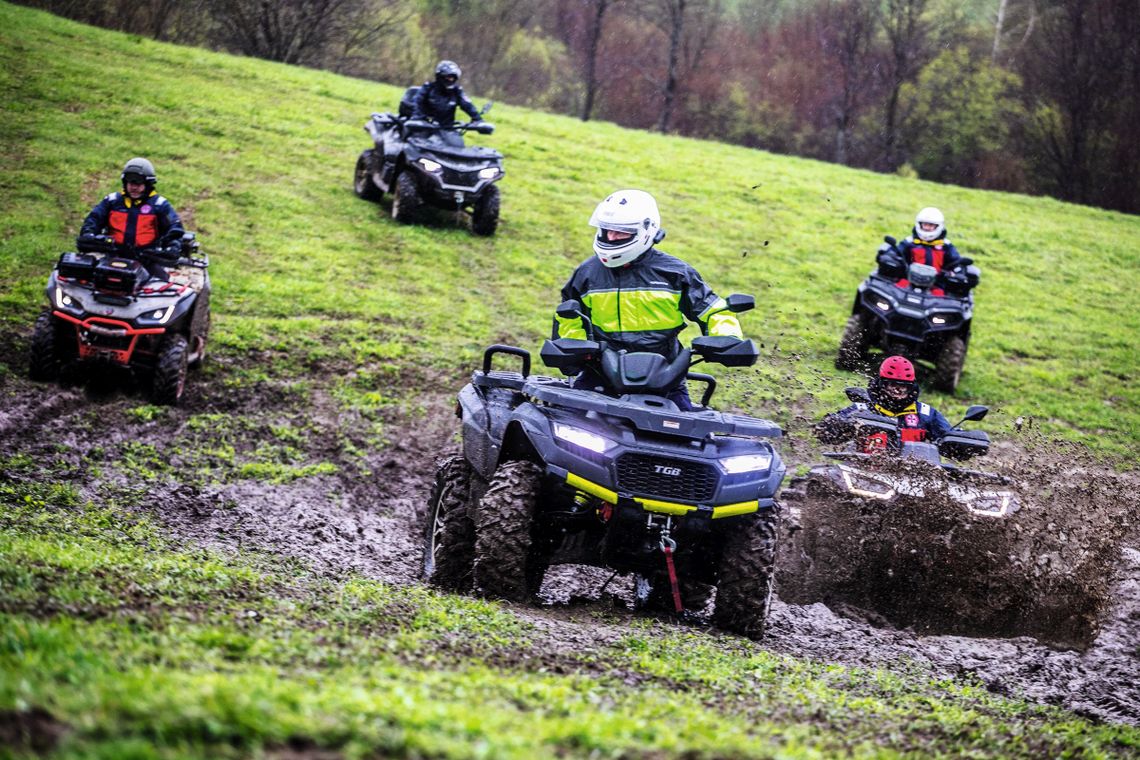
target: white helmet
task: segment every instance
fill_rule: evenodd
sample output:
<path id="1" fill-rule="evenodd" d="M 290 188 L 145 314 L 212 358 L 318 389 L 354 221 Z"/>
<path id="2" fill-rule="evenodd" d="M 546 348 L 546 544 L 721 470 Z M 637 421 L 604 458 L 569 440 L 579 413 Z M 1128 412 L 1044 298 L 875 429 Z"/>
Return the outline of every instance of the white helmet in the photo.
<path id="1" fill-rule="evenodd" d="M 942 237 L 945 231 L 945 221 L 943 213 L 937 208 L 933 207 L 926 207 L 919 211 L 916 216 L 914 228 L 914 234 L 923 240 L 928 242 Z M 933 229 L 928 231 L 922 228 L 923 223 L 936 225 Z"/>
<path id="2" fill-rule="evenodd" d="M 639 190 L 621 190 L 611 194 L 596 207 L 589 221 L 590 225 L 599 228 L 592 247 L 600 260 L 606 267 L 614 268 L 630 263 L 646 252 L 664 237 L 664 232 L 660 227 L 660 216 L 656 202 L 649 193 Z M 631 237 L 612 242 L 606 239 L 605 229 L 628 233 Z"/>

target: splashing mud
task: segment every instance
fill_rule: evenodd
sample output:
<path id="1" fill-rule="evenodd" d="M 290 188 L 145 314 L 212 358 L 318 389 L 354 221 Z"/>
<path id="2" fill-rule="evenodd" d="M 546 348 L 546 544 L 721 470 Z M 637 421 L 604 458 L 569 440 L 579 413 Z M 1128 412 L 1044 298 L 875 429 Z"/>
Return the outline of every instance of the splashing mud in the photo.
<path id="1" fill-rule="evenodd" d="M 1062 461 L 1025 448 L 1010 448 L 1000 456 L 1003 471 L 1016 477 L 1019 489 L 1034 485 L 1021 511 L 1002 524 L 951 520 L 936 512 L 900 513 L 889 522 L 880 515 L 836 510 L 831 524 L 837 538 L 865 530 L 868 558 L 894 552 L 910 531 L 926 530 L 914 553 L 897 557 L 904 572 L 887 575 L 872 561 L 856 573 L 847 554 L 830 554 L 816 562 L 838 569 L 827 585 L 795 591 L 790 582 L 773 606 L 768 637 L 753 646 L 805 658 L 860 667 L 903 668 L 1065 707 L 1096 719 L 1140 723 L 1140 560 L 1136 496 L 1140 479 L 1065 454 Z M 422 526 L 435 454 L 453 443 L 456 429 L 452 393 L 423 394 L 419 409 L 387 412 L 381 438 L 375 436 L 376 421 L 344 412 L 319 377 L 305 395 L 271 383 L 238 390 L 192 384 L 184 407 L 164 411 L 153 418 L 137 412 L 144 400 L 116 394 L 94 399 L 79 391 L 28 383 L 11 374 L 0 378 L 0 463 L 17 459 L 50 462 L 96 503 L 123 486 L 145 493 L 141 501 L 176 540 L 223 551 L 265 551 L 334 578 L 354 572 L 398 585 L 419 582 Z M 645 636 L 645 620 L 627 611 L 630 579 L 620 575 L 602 592 L 609 573 L 567 566 L 550 571 L 538 604 L 509 607 L 535 627 L 535 646 L 550 655 L 585 651 L 604 664 L 607 643 L 630 631 Z M 288 479 L 261 477 L 238 466 L 285 434 L 301 462 L 332 464 L 318 473 Z M 955 626 L 948 613 L 964 608 L 979 613 L 986 626 Z M 978 592 L 993 592 L 995 578 L 1007 584 L 990 602 L 976 603 Z M 738 649 L 742 640 L 707 629 L 713 640 Z M 916 578 L 939 584 L 939 594 L 917 592 Z M 1010 636 L 1015 638 L 972 638 L 959 635 L 926 635 L 932 631 Z M 828 590 L 845 586 L 855 595 L 846 603 Z M 26 476 L 2 469 L 0 479 Z M 456 381 L 423 384 L 450 389 Z M 933 518 L 933 523 L 915 523 L 919 514 Z M 154 456 L 140 465 L 138 458 L 147 451 Z M 837 553 L 853 543 L 836 541 Z M 1126 551 L 1113 550 L 1121 536 Z M 878 573 L 870 583 L 860 573 Z"/>
<path id="2" fill-rule="evenodd" d="M 1015 487 L 999 486 L 989 494 L 1016 494 L 1021 509 L 1001 516 L 972 510 L 960 490 L 937 469 L 920 462 L 894 460 L 875 465 L 869 472 L 910 484 L 911 494 L 895 493 L 890 497 L 865 490 L 853 493 L 836 474 L 837 467 L 818 467 L 787 489 L 783 497 L 803 528 L 790 535 L 782 548 L 779 579 L 781 598 L 801 603 L 823 602 L 835 608 L 855 607 L 925 633 L 1001 636 L 1029 635 L 1058 646 L 1087 647 L 1096 635 L 1099 618 L 1109 594 L 1109 580 L 1120 556 L 1120 542 L 1140 514 L 1140 502 L 1124 476 L 1075 466 L 1071 460 L 1050 468 L 1041 460 L 1020 469 Z"/>

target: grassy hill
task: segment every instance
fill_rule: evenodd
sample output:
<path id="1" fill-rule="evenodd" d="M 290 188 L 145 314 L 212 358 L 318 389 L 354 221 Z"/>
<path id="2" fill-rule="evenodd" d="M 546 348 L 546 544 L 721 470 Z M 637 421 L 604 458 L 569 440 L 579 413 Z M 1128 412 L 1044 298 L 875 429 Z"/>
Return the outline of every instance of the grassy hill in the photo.
<path id="1" fill-rule="evenodd" d="M 970 402 L 993 406 L 990 431 L 1007 435 L 1014 417 L 1033 418 L 1044 429 L 1136 461 L 1140 424 L 1140 313 L 1130 302 L 1140 287 L 1140 219 L 1044 199 L 965 190 L 717 144 L 644 133 L 499 105 L 491 114 L 499 130 L 485 141 L 507 154 L 502 228 L 490 241 L 453 226 L 401 227 L 350 192 L 354 156 L 369 144 L 361 126 L 370 111 L 392 109 L 401 89 L 263 62 L 217 55 L 57 22 L 16 8 L 5 8 L 0 138 L 4 146 L 0 320 L 6 331 L 26 333 L 40 305 L 42 283 L 58 251 L 67 248 L 92 202 L 116 188 L 121 163 L 135 153 L 151 157 L 160 173 L 160 191 L 172 199 L 213 256 L 217 348 L 239 352 L 271 348 L 280 355 L 262 370 L 273 375 L 328 360 L 359 368 L 390 361 L 402 368 L 427 365 L 460 379 L 484 344 L 505 339 L 535 349 L 548 329 L 559 286 L 590 250 L 589 212 L 600 197 L 620 186 L 645 187 L 657 196 L 669 236 L 663 248 L 695 264 L 719 292 L 752 292 L 759 308 L 745 317 L 745 330 L 764 344 L 765 365 L 753 372 L 732 374 L 732 401 L 789 424 L 792 409 L 816 414 L 842 401 L 841 388 L 857 378 L 834 371 L 832 361 L 856 285 L 869 270 L 882 234 L 905 235 L 918 207 L 937 204 L 947 213 L 953 240 L 983 268 L 970 355 L 956 399 L 927 395 L 950 416 Z"/>
<path id="2" fill-rule="evenodd" d="M 665 249 L 694 263 L 720 293 L 754 292 L 760 308 L 744 317 L 746 331 L 764 345 L 765 363 L 754 370 L 726 373 L 726 402 L 795 426 L 839 402 L 852 376 L 835 372 L 831 363 L 852 296 L 883 233 L 902 235 L 919 207 L 935 203 L 947 212 L 956 243 L 984 269 L 971 356 L 956 398 L 929 396 L 949 413 L 976 401 L 996 407 L 988 427 L 1003 437 L 1019 415 L 1134 466 L 1140 409 L 1137 359 L 1140 219 L 1039 199 L 950 188 L 710 143 L 637 132 L 499 105 L 490 113 L 498 132 L 485 140 L 507 154 L 502 225 L 492 240 L 453 225 L 402 227 L 351 193 L 350 178 L 368 112 L 393 108 L 401 88 L 128 37 L 0 3 L 0 143 L 4 155 L 0 217 L 0 345 L 23 351 L 50 267 L 95 200 L 116 187 L 124 159 L 139 154 L 152 158 L 168 195 L 212 257 L 215 357 L 194 381 L 234 391 L 272 379 L 304 390 L 320 377 L 342 411 L 365 411 L 408 400 L 423 388 L 457 389 L 486 344 L 505 341 L 537 349 L 566 276 L 590 252 L 587 219 L 596 201 L 618 186 L 642 187 L 656 194 L 670 235 Z M 0 465 L 0 758 L 23 751 L 1 746 L 31 734 L 66 757 L 282 757 L 787 756 L 976 754 L 997 756 L 1102 755 L 1137 750 L 1140 734 L 965 685 L 796 660 L 738 642 L 719 645 L 686 630 L 622 633 L 577 655 L 531 652 L 537 631 L 499 605 L 358 578 L 317 578 L 301 565 L 176 545 L 144 513 L 145 487 L 83 491 L 67 467 L 11 456 Z M 24 360 L 0 357 L 0 392 L 7 393 Z M 144 405 L 132 411 L 139 420 L 158 413 Z"/>

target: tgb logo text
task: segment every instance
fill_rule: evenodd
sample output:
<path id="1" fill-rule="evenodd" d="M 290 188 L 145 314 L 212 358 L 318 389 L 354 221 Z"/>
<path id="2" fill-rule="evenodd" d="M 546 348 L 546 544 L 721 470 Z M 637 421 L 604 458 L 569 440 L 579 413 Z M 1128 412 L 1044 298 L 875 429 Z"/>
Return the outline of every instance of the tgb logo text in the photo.
<path id="1" fill-rule="evenodd" d="M 682 470 L 677 467 L 658 465 L 654 465 L 654 473 L 672 476 L 676 477 L 682 475 Z"/>

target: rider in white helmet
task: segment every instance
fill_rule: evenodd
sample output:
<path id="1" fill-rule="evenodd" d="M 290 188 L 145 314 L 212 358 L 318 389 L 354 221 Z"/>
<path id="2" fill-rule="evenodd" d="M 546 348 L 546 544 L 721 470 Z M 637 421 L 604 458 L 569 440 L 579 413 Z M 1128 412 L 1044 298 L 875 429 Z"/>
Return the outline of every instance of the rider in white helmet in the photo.
<path id="1" fill-rule="evenodd" d="M 964 265 L 956 248 L 948 239 L 945 218 L 941 210 L 935 207 L 925 207 L 917 213 L 911 235 L 893 247 L 885 245 L 881 247 L 877 259 L 881 265 L 901 273 L 912 263 L 926 264 L 934 267 L 942 282 L 956 278 L 964 278 Z"/>
<path id="2" fill-rule="evenodd" d="M 633 189 L 616 191 L 598 203 L 588 223 L 598 229 L 593 242 L 594 256 L 580 264 L 562 290 L 562 300 L 577 300 L 601 337 L 616 349 L 656 352 L 672 361 L 682 348 L 678 336 L 688 320 L 697 323 L 705 335 L 743 337 L 736 315 L 724 310 L 725 302 L 707 286 L 697 271 L 686 263 L 653 247 L 665 237 L 656 201 L 648 192 Z M 555 337 L 584 339 L 586 335 L 582 319 L 556 317 Z M 684 382 L 668 396 L 684 411 L 692 408 Z M 576 387 L 600 388 L 601 377 L 585 372 L 575 382 Z"/>

